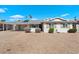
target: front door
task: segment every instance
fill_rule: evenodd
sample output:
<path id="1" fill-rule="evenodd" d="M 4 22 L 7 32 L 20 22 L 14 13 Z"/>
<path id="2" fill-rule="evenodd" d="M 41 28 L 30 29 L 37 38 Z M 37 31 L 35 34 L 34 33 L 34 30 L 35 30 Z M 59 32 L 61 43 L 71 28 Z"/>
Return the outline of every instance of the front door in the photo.
<path id="1" fill-rule="evenodd" d="M 40 27 L 41 31 L 43 31 L 42 24 L 39 24 L 39 29 Z"/>

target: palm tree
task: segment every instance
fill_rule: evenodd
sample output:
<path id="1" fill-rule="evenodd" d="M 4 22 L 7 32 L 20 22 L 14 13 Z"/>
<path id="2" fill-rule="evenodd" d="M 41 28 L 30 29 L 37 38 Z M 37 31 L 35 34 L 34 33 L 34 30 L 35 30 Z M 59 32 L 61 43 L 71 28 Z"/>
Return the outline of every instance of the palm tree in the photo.
<path id="1" fill-rule="evenodd" d="M 17 22 L 21 22 L 23 20 L 16 20 Z"/>
<path id="2" fill-rule="evenodd" d="M 29 15 L 29 18 L 32 18 L 32 15 Z"/>
<path id="3" fill-rule="evenodd" d="M 75 15 L 74 20 L 76 21 L 77 20 Z"/>
<path id="4" fill-rule="evenodd" d="M 22 22 L 28 22 L 30 20 L 25 20 Z"/>
<path id="5" fill-rule="evenodd" d="M 32 19 L 32 15 L 28 15 L 27 17 L 26 15 L 26 20 L 23 21 L 26 22 L 27 22 Z"/>

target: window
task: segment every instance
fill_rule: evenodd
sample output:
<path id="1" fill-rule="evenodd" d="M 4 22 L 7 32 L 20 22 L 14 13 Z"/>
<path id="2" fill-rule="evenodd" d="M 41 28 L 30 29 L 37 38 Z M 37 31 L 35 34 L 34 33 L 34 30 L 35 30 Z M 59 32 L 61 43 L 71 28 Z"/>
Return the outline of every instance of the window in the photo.
<path id="1" fill-rule="evenodd" d="M 54 28 L 54 24 L 49 24 L 50 28 Z"/>
<path id="2" fill-rule="evenodd" d="M 35 24 L 31 25 L 31 28 L 38 28 L 38 25 L 33 25 Z"/>
<path id="3" fill-rule="evenodd" d="M 67 28 L 67 24 L 63 24 L 63 28 Z"/>
<path id="4" fill-rule="evenodd" d="M 65 28 L 65 24 L 63 24 L 63 28 Z"/>

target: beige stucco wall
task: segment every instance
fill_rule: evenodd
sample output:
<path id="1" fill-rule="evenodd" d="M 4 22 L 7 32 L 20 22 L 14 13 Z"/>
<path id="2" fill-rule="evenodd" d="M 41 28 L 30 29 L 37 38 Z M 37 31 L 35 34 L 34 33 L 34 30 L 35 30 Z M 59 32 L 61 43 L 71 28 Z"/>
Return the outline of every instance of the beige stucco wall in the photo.
<path id="1" fill-rule="evenodd" d="M 67 28 L 63 28 L 63 24 L 54 24 L 54 33 L 59 32 L 65 32 L 66 33 L 69 29 L 73 28 L 72 24 L 68 24 L 68 27 Z M 43 23 L 43 30 L 44 32 L 48 32 L 50 27 L 52 27 L 52 26 L 46 23 Z"/>
<path id="2" fill-rule="evenodd" d="M 47 33 L 49 31 L 49 27 L 50 28 L 48 23 L 43 23 L 43 31 Z"/>
<path id="3" fill-rule="evenodd" d="M 79 24 L 76 24 L 77 32 L 79 32 Z"/>

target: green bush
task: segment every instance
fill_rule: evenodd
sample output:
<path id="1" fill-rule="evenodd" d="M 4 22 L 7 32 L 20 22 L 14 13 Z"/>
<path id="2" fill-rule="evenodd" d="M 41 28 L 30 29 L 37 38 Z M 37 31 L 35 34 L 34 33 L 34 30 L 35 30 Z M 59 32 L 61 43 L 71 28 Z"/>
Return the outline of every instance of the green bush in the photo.
<path id="1" fill-rule="evenodd" d="M 78 30 L 75 28 L 71 29 L 70 30 L 69 28 L 68 33 L 74 33 Z"/>
<path id="2" fill-rule="evenodd" d="M 53 33 L 54 32 L 54 28 L 50 28 L 49 31 L 49 33 Z"/>

